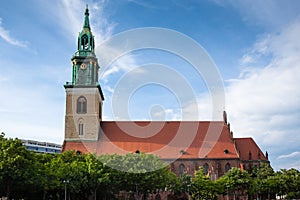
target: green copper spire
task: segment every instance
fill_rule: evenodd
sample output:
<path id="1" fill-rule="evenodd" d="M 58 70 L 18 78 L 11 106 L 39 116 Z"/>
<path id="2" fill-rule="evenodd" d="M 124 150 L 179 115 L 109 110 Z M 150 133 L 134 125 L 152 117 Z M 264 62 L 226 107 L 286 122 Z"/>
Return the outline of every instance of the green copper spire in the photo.
<path id="1" fill-rule="evenodd" d="M 85 15 L 84 24 L 83 28 L 87 28 L 90 29 L 89 18 L 89 12 L 88 5 L 86 5 Z"/>
<path id="2" fill-rule="evenodd" d="M 85 53 L 90 52 L 94 52 L 94 38 L 92 34 L 91 29 L 89 22 L 89 11 L 88 6 L 86 6 L 85 13 L 85 15 L 83 27 L 82 31 L 79 33 L 78 40 L 78 51 L 85 52 Z"/>
<path id="3" fill-rule="evenodd" d="M 99 86 L 98 79 L 98 75 L 99 65 L 94 51 L 95 47 L 94 37 L 91 31 L 91 28 L 89 22 L 89 13 L 88 6 L 86 6 L 84 20 L 84 24 L 82 29 L 78 36 L 78 45 L 77 50 L 72 57 L 73 70 L 72 77 L 72 85 L 79 86 Z"/>

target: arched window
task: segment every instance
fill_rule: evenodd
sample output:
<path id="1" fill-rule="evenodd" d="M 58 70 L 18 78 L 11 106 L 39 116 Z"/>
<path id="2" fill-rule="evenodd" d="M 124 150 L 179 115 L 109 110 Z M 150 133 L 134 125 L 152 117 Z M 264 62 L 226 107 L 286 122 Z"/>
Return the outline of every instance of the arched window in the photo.
<path id="1" fill-rule="evenodd" d="M 231 168 L 231 166 L 228 162 L 225 166 L 225 173 L 229 171 Z"/>
<path id="2" fill-rule="evenodd" d="M 80 136 L 84 135 L 84 124 L 81 122 L 79 122 L 78 127 L 78 135 L 80 135 Z"/>
<path id="3" fill-rule="evenodd" d="M 86 50 L 88 50 L 89 44 L 88 37 L 86 34 L 82 36 L 81 39 L 81 49 Z"/>
<path id="4" fill-rule="evenodd" d="M 182 175 L 184 172 L 185 168 L 184 164 L 180 164 L 179 167 L 179 175 Z"/>
<path id="5" fill-rule="evenodd" d="M 207 163 L 206 162 L 203 166 L 205 174 L 208 174 L 209 167 Z"/>
<path id="6" fill-rule="evenodd" d="M 87 112 L 87 101 L 85 97 L 81 96 L 77 99 L 77 108 L 76 110 L 78 114 L 83 114 Z"/>

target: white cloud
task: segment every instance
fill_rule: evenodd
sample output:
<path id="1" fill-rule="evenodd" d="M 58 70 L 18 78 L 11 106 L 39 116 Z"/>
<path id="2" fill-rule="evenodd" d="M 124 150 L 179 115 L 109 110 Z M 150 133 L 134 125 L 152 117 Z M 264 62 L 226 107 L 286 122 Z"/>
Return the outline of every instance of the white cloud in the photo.
<path id="1" fill-rule="evenodd" d="M 3 68 L 2 72 L 6 76 L 0 75 L 6 81 L 0 81 L 0 88 L 1 94 L 4 94 L 0 101 L 0 110 L 1 114 L 0 127 L 1 128 L 0 132 L 5 132 L 7 137 L 16 137 L 24 139 L 48 140 L 54 142 L 61 143 L 63 139 L 63 118 L 57 117 L 58 116 L 64 116 L 64 96 L 65 94 L 62 87 L 63 82 L 61 80 L 62 73 L 57 70 L 50 70 L 51 66 L 39 65 L 39 68 L 27 68 L 27 70 L 19 70 L 20 63 L 10 63 L 9 68 Z"/>
<path id="2" fill-rule="evenodd" d="M 100 67 L 100 71 L 99 78 L 103 81 L 107 83 L 110 76 L 121 71 L 123 72 L 127 72 L 137 67 L 137 64 L 135 63 L 135 59 L 132 54 L 122 55 L 121 57 L 115 58 L 114 56 L 119 54 L 119 50 L 108 47 L 103 47 L 102 43 L 106 40 L 112 37 L 113 33 L 116 23 L 109 21 L 103 13 L 103 9 L 105 9 L 106 4 L 104 0 L 99 2 L 93 2 L 89 4 L 89 16 L 92 32 L 95 38 L 95 46 L 96 54 L 99 60 Z M 63 0 L 57 7 L 53 12 L 57 13 L 60 22 L 60 26 L 69 34 L 73 35 L 73 40 L 77 42 L 78 32 L 81 31 L 84 20 L 84 13 L 86 5 L 85 3 L 81 1 Z M 102 66 L 102 63 L 107 60 L 111 60 L 113 57 L 114 63 L 107 68 L 103 68 L 107 66 Z M 106 48 L 103 50 L 99 53 L 100 44 L 102 48 Z M 68 24 L 72 24 L 72 26 L 67 26 Z M 57 12 L 57 8 L 60 11 Z"/>
<path id="3" fill-rule="evenodd" d="M 84 15 L 86 6 L 88 3 L 89 11 L 89 16 L 92 32 L 95 37 L 95 42 L 97 46 L 112 35 L 112 31 L 114 30 L 115 24 L 107 20 L 107 19 L 103 14 L 103 10 L 106 4 L 105 1 L 86 3 L 82 1 L 62 0 L 64 1 L 59 1 L 57 5 L 55 6 L 52 5 L 51 12 L 53 12 L 58 19 L 60 27 L 62 27 L 62 30 L 68 34 L 73 36 L 72 40 L 77 41 L 78 34 L 82 29 L 84 21 Z"/>
<path id="4" fill-rule="evenodd" d="M 244 55 L 243 56 L 240 60 L 240 62 L 242 65 L 246 64 L 253 63 L 255 59 L 253 58 L 254 57 L 247 54 L 246 54 Z"/>
<path id="5" fill-rule="evenodd" d="M 59 4 L 53 11 L 59 18 L 60 25 L 63 29 L 64 31 L 73 36 L 73 39 L 77 39 L 78 33 L 82 29 L 84 17 L 84 12 L 85 4 L 81 1 L 76 1 L 64 0 L 59 2 Z"/>
<path id="6" fill-rule="evenodd" d="M 0 82 L 3 82 L 8 80 L 8 78 L 7 77 L 0 74 Z"/>
<path id="7" fill-rule="evenodd" d="M 162 105 L 153 105 L 150 110 L 150 112 L 151 120 L 156 121 L 166 121 L 170 120 L 173 121 L 177 121 L 182 119 L 181 114 L 181 113 L 178 109 L 164 108 L 163 109 Z"/>
<path id="8" fill-rule="evenodd" d="M 289 154 L 285 155 L 281 155 L 277 157 L 277 159 L 281 159 L 290 158 L 299 157 L 300 156 L 300 152 L 298 151 L 294 151 L 296 152 L 293 152 Z"/>
<path id="9" fill-rule="evenodd" d="M 272 39 L 270 35 L 263 35 L 258 40 L 248 51 L 246 54 L 244 54 L 240 60 L 240 63 L 242 66 L 252 64 L 260 64 L 261 60 L 265 60 L 264 59 L 270 52 L 269 48 L 270 48 L 268 44 L 269 44 Z"/>
<path id="10" fill-rule="evenodd" d="M 111 76 L 111 75 L 115 74 L 119 72 L 126 72 L 124 73 L 134 70 L 132 69 L 137 69 L 134 71 L 138 72 L 137 68 L 139 67 L 133 54 L 127 54 L 120 57 L 114 57 L 115 55 L 119 55 L 119 53 L 118 49 L 107 48 L 105 47 L 106 50 L 101 50 L 101 56 L 99 53 L 97 54 L 100 61 L 100 69 L 99 78 L 105 82 L 106 84 Z M 113 60 L 114 62 L 109 64 L 108 66 L 102 66 L 101 63 L 105 63 L 108 60 Z M 96 51 L 97 53 L 97 48 Z"/>
<path id="11" fill-rule="evenodd" d="M 277 31 L 283 28 L 293 20 L 299 18 L 299 13 L 300 1 L 280 1 L 266 0 L 262 1 L 258 0 L 250 0 L 236 1 L 232 0 L 228 1 L 220 0 L 214 0 L 214 2 L 221 6 L 227 6 L 229 5 L 238 11 L 244 21 L 253 25 L 257 25 L 270 30 Z"/>
<path id="12" fill-rule="evenodd" d="M 181 107 L 173 108 L 166 108 L 161 105 L 153 105 L 150 110 L 151 121 L 152 120 L 156 120 L 162 121 L 160 120 L 191 121 L 195 121 L 199 120 L 204 121 L 218 120 L 222 120 L 221 118 L 217 118 L 217 119 L 213 116 L 212 115 L 213 111 L 213 107 L 210 95 L 207 93 L 203 93 L 205 94 L 200 94 L 194 99 L 189 101 L 185 101 L 181 102 Z M 219 112 L 222 113 L 222 111 Z"/>
<path id="13" fill-rule="evenodd" d="M 109 85 L 105 85 L 103 88 L 107 91 L 111 93 L 115 92 L 114 91 L 114 88 L 110 87 Z"/>
<path id="14" fill-rule="evenodd" d="M 2 25 L 2 20 L 0 17 L 0 37 L 8 43 L 12 45 L 13 45 L 21 47 L 27 47 L 27 43 L 29 42 L 21 41 L 20 41 L 16 39 L 11 36 L 9 31 L 5 29 Z"/>
<path id="15" fill-rule="evenodd" d="M 227 92 L 227 108 L 229 115 L 229 119 L 234 130 L 235 136 L 252 136 L 261 145 L 263 150 L 268 150 L 274 158 L 279 154 L 291 151 L 289 150 L 299 148 L 300 134 L 300 128 L 299 124 L 300 114 L 300 89 L 299 85 L 300 65 L 300 43 L 299 39 L 300 31 L 300 22 L 291 24 L 291 25 L 278 34 L 270 35 L 260 39 L 250 50 L 250 54 L 259 54 L 262 58 L 269 59 L 268 64 L 258 67 L 250 66 L 246 67 L 246 72 L 241 72 L 240 78 L 229 82 L 229 86 L 226 88 Z M 279 166 L 279 163 L 274 159 L 274 164 Z"/>
<path id="16" fill-rule="evenodd" d="M 300 162 L 300 152 L 298 151 L 297 151 L 290 153 L 289 151 L 288 154 L 281 155 L 276 158 L 277 168 L 280 169 L 287 169 L 294 168 L 299 170 Z"/>
<path id="17" fill-rule="evenodd" d="M 197 98 L 194 100 L 187 102 L 183 105 L 182 109 L 182 113 L 183 113 L 185 117 L 184 116 L 183 120 L 188 121 L 193 121 L 197 120 L 208 121 L 213 120 L 212 114 L 213 112 L 213 107 L 211 99 L 212 98 L 208 95 L 210 94 L 199 94 Z"/>

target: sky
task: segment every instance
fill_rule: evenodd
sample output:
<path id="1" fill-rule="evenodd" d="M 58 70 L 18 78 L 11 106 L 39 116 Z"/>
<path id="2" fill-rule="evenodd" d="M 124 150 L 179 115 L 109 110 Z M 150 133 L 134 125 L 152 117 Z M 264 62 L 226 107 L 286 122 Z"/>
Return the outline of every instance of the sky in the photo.
<path id="1" fill-rule="evenodd" d="M 212 95 L 204 76 L 197 74 L 191 63 L 174 53 L 158 49 L 145 48 L 132 51 L 120 56 L 104 68 L 100 65 L 110 54 L 110 50 L 98 52 L 97 48 L 104 42 L 125 31 L 151 27 L 156 27 L 181 34 L 199 44 L 214 63 L 222 80 L 225 93 L 225 109 L 235 137 L 253 137 L 263 152 L 268 151 L 270 161 L 275 170 L 283 168 L 300 168 L 300 87 L 298 82 L 300 74 L 300 2 L 296 0 L 262 1 L 256 0 L 230 1 L 216 0 L 206 1 L 186 0 L 154 1 L 126 0 L 122 1 L 110 0 L 89 1 L 53 0 L 40 1 L 36 0 L 11 0 L 1 2 L 0 13 L 0 94 L 0 131 L 5 133 L 7 137 L 38 140 L 59 143 L 63 143 L 64 131 L 65 93 L 63 85 L 71 79 L 71 57 L 76 51 L 78 33 L 82 28 L 86 3 L 90 10 L 90 20 L 96 43 L 96 51 L 100 66 L 99 81 L 105 97 L 103 112 L 103 120 L 214 120 L 213 111 Z M 114 99 L 120 87 L 127 87 L 128 81 L 145 79 L 148 84 L 139 84 L 123 103 L 128 110 L 128 118 L 121 116 L 114 112 Z M 195 102 L 181 96 L 186 93 L 183 86 L 186 82 L 192 90 Z M 176 74 L 183 80 L 175 81 Z M 165 74 L 159 70 L 163 68 L 167 69 Z M 183 113 L 188 113 L 188 118 L 183 118 Z M 174 46 L 185 46 L 175 42 Z M 163 80 L 170 80 L 170 86 Z M 217 110 L 221 116 L 223 110 Z"/>

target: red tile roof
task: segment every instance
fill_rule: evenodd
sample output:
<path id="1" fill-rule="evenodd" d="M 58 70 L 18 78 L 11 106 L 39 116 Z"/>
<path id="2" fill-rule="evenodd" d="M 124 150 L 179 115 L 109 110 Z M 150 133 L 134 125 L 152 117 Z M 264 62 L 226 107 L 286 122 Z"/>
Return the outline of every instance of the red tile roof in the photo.
<path id="1" fill-rule="evenodd" d="M 91 141 L 64 141 L 63 148 L 62 147 L 62 152 L 69 150 L 73 150 L 78 151 L 82 153 L 95 153 L 97 148 L 97 142 Z"/>
<path id="2" fill-rule="evenodd" d="M 111 122 L 107 121 L 105 122 L 101 122 L 102 129 L 97 142 L 93 142 L 67 141 L 64 146 L 64 150 L 75 149 L 84 153 L 88 152 L 100 154 L 111 154 L 115 153 L 120 154 L 124 154 L 137 151 L 154 154 L 164 159 L 171 159 L 184 158 L 188 159 L 199 158 L 238 158 L 238 156 L 234 143 L 227 126 L 224 122 L 199 122 L 195 121 L 191 122 L 183 121 L 161 122 L 155 121 L 149 122 L 141 121 L 137 122 L 115 121 Z"/>
<path id="3" fill-rule="evenodd" d="M 252 138 L 234 138 L 235 144 L 239 154 L 241 160 L 261 160 L 266 161 L 268 160 L 255 142 Z"/>

